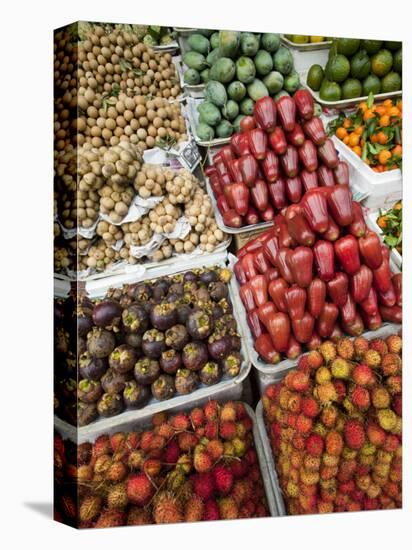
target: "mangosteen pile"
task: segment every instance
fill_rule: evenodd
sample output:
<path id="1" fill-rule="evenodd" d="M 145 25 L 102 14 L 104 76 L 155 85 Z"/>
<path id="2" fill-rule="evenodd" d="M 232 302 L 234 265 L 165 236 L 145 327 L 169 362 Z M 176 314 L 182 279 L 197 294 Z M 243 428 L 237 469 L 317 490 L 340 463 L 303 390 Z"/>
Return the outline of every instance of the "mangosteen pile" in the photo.
<path id="1" fill-rule="evenodd" d="M 190 271 L 109 290 L 103 299 L 93 303 L 86 301 L 76 307 L 76 327 L 78 340 L 77 361 L 77 383 L 74 375 L 75 389 L 77 393 L 77 422 L 80 427 L 90 423 L 100 417 L 111 417 L 127 409 L 143 408 L 150 399 L 165 400 L 177 395 L 185 395 L 194 391 L 201 385 L 214 385 L 224 377 L 235 377 L 239 374 L 242 362 L 241 343 L 228 292 L 228 283 L 232 273 L 226 268 L 214 267 Z M 60 346 L 65 347 L 65 338 L 62 334 Z"/>

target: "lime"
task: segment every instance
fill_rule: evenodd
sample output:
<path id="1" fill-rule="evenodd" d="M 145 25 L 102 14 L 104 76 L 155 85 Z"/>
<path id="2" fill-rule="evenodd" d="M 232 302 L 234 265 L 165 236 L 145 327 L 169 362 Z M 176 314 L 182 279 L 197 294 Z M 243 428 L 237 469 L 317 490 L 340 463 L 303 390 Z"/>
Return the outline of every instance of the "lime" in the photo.
<path id="1" fill-rule="evenodd" d="M 359 50 L 351 59 L 350 63 L 351 67 L 351 75 L 353 78 L 360 79 L 366 78 L 366 76 L 370 73 L 370 69 L 371 65 L 369 58 L 365 50 Z"/>
<path id="2" fill-rule="evenodd" d="M 310 42 L 313 43 L 317 43 L 325 41 L 325 37 L 323 36 L 310 36 Z"/>
<path id="3" fill-rule="evenodd" d="M 334 82 L 324 79 L 321 86 L 319 96 L 320 94 L 320 98 L 326 101 L 340 101 L 342 93 L 341 92 L 341 88 L 338 83 Z"/>
<path id="4" fill-rule="evenodd" d="M 292 35 L 291 41 L 296 44 L 305 44 L 309 42 L 309 36 L 303 35 Z"/>
<path id="5" fill-rule="evenodd" d="M 329 60 L 327 64 L 326 70 L 326 74 L 329 80 L 337 82 L 342 82 L 349 76 L 350 70 L 350 64 L 348 59 L 344 55 L 338 54 Z"/>
<path id="6" fill-rule="evenodd" d="M 337 52 L 342 55 L 349 56 L 353 55 L 359 48 L 360 44 L 360 40 L 351 38 L 337 38 Z"/>
<path id="7" fill-rule="evenodd" d="M 398 73 L 402 73 L 402 48 L 398 50 L 393 54 L 393 69 Z"/>
<path id="8" fill-rule="evenodd" d="M 384 77 L 382 78 L 381 83 L 381 93 L 387 93 L 397 91 L 401 89 L 402 84 L 400 75 L 396 72 L 391 71 Z"/>
<path id="9" fill-rule="evenodd" d="M 322 67 L 318 64 L 315 64 L 310 67 L 307 77 L 307 84 L 311 89 L 315 91 L 319 91 L 322 81 L 324 77 L 324 72 Z"/>
<path id="10" fill-rule="evenodd" d="M 342 99 L 350 99 L 362 96 L 362 86 L 361 82 L 357 79 L 353 78 L 348 78 L 342 85 L 341 89 L 342 91 Z"/>
<path id="11" fill-rule="evenodd" d="M 386 49 L 382 49 L 371 58 L 371 68 L 372 72 L 379 77 L 383 77 L 391 70 L 393 63 L 393 57 L 391 52 Z"/>
<path id="12" fill-rule="evenodd" d="M 379 78 L 375 75 L 371 74 L 363 80 L 362 87 L 362 95 L 364 96 L 368 96 L 371 91 L 375 95 L 379 93 L 381 88 L 381 84 Z"/>
<path id="13" fill-rule="evenodd" d="M 364 49 L 365 49 L 368 54 L 374 54 L 378 52 L 382 47 L 383 42 L 379 40 L 369 40 L 365 39 L 362 44 Z"/>
<path id="14" fill-rule="evenodd" d="M 398 41 L 385 41 L 384 45 L 385 45 L 386 48 L 392 51 L 395 51 L 402 47 L 402 43 Z"/>

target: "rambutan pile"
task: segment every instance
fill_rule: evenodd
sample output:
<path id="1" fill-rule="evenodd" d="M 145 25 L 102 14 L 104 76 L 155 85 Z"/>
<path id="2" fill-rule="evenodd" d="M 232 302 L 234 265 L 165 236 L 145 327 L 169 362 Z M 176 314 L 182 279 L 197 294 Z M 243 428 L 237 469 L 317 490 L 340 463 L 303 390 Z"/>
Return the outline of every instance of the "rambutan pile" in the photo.
<path id="1" fill-rule="evenodd" d="M 279 384 L 267 387 L 263 400 L 264 413 L 281 489 L 289 515 L 400 508 L 402 503 L 402 337 L 395 334 L 385 339 L 343 338 L 335 344 L 330 341 L 322 342 L 319 352 L 313 351 L 299 360 L 297 368 L 289 372 Z"/>
<path id="2" fill-rule="evenodd" d="M 80 528 L 186 522 L 268 516 L 268 511 L 265 493 L 254 445 L 253 432 L 253 423 L 242 403 L 230 401 L 222 404 L 210 400 L 203 408 L 197 407 L 191 411 L 175 413 L 169 416 L 164 412 L 154 415 L 151 428 L 141 432 L 118 432 L 112 435 L 102 435 L 93 443 L 84 443 L 67 456 L 62 439 L 56 435 L 55 450 L 58 471 L 67 472 L 78 484 L 79 508 L 65 506 Z"/>

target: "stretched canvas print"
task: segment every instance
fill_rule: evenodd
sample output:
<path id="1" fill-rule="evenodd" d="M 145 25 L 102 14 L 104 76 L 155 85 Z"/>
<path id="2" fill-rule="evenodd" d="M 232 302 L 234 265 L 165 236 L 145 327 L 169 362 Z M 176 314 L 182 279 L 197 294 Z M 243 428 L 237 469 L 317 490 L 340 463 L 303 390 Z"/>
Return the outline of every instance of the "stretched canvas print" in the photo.
<path id="1" fill-rule="evenodd" d="M 78 529 L 402 508 L 402 44 L 395 41 L 81 22 L 54 31 L 54 455 L 55 519 Z"/>

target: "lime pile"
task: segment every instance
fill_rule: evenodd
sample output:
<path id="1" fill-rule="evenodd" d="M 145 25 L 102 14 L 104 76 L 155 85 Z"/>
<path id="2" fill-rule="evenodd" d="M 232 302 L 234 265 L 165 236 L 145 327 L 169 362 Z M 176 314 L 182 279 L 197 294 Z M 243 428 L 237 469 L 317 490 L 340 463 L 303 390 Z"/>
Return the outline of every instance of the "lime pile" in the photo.
<path id="1" fill-rule="evenodd" d="M 311 66 L 307 76 L 307 84 L 313 91 L 318 91 L 321 99 L 327 101 L 336 101 L 366 96 L 371 92 L 374 94 L 394 92 L 400 90 L 402 85 L 401 75 L 402 71 L 402 42 L 373 40 L 362 40 L 350 38 L 338 38 L 334 40 L 329 55 L 328 62 L 324 68 L 317 64 Z"/>

